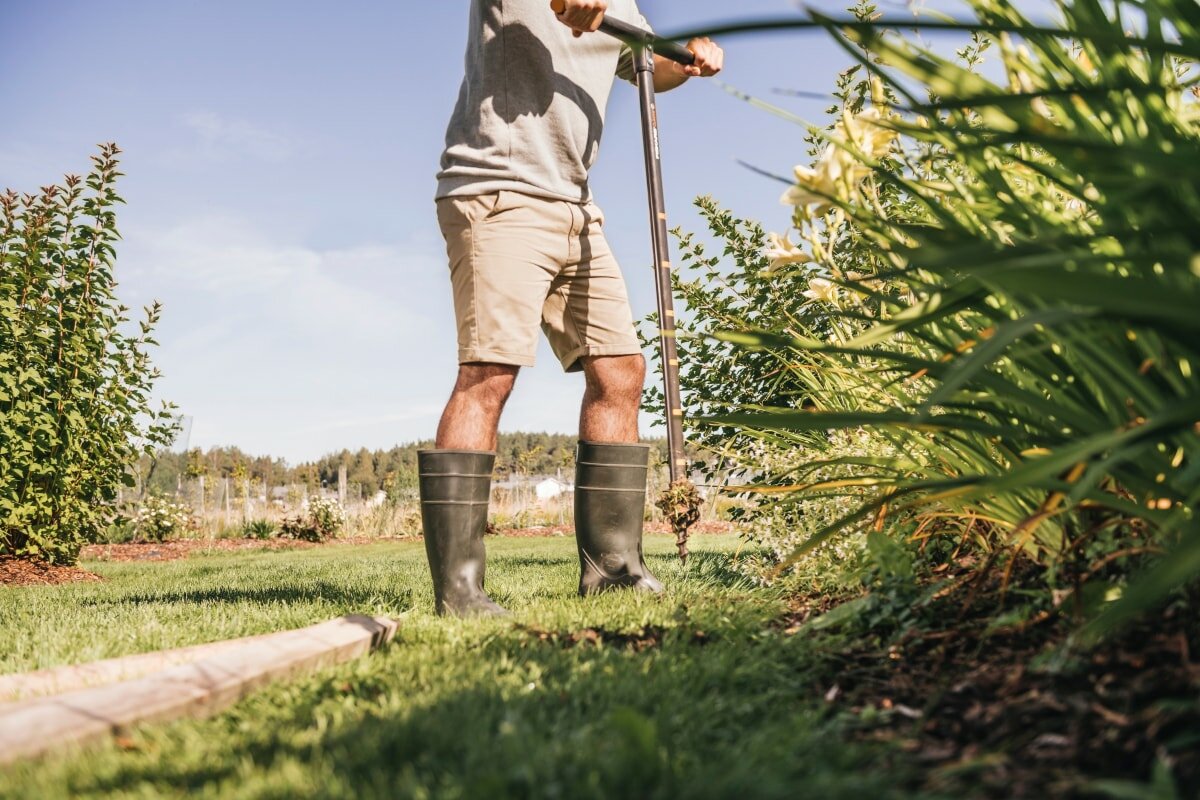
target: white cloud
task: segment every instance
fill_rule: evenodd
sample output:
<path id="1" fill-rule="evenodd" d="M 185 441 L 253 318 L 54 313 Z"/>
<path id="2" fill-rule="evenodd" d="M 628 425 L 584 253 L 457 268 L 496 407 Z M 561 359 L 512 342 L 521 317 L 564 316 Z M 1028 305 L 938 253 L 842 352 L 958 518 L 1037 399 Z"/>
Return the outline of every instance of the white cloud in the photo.
<path id="1" fill-rule="evenodd" d="M 419 330 L 420 306 L 404 308 L 402 291 L 380 291 L 380 283 L 393 282 L 403 264 L 412 263 L 413 257 L 394 246 L 372 244 L 348 248 L 323 250 L 269 240 L 246 221 L 215 215 L 190 220 L 160 231 L 132 231 L 120 253 L 124 272 L 151 294 L 186 303 L 189 311 L 202 311 L 202 324 L 189 331 L 189 336 L 210 343 L 234 332 L 227 329 L 231 318 L 254 317 L 258 331 L 295 327 L 310 331 L 314 325 L 334 325 L 342 335 L 361 337 L 396 337 Z"/>
<path id="2" fill-rule="evenodd" d="M 287 137 L 244 120 L 226 117 L 209 110 L 197 110 L 184 114 L 179 121 L 196 135 L 200 154 L 214 160 L 222 160 L 235 156 L 247 156 L 268 161 L 285 161 L 295 152 L 295 144 Z"/>
<path id="3" fill-rule="evenodd" d="M 128 227 L 118 257 L 122 298 L 137 305 L 157 297 L 164 302 L 163 318 L 155 337 L 162 343 L 152 355 L 165 374 L 156 391 L 196 419 L 192 445 L 237 444 L 251 451 L 280 455 L 294 461 L 349 446 L 381 447 L 431 435 L 454 371 L 454 325 L 443 259 L 421 247 L 374 243 L 323 249 L 278 240 L 261 232 L 252 220 L 210 214 L 161 228 Z"/>

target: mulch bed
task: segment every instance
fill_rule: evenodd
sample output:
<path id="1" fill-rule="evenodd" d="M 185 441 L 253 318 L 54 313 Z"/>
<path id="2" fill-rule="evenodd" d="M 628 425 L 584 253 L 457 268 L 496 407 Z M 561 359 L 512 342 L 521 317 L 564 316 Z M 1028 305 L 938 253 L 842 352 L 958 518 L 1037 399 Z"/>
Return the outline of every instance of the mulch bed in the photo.
<path id="1" fill-rule="evenodd" d="M 1200 797 L 1200 619 L 1178 605 L 1136 623 L 1126 633 L 1088 652 L 1065 647 L 1073 626 L 1064 613 L 1043 613 L 1022 624 L 987 632 L 999 600 L 996 592 L 979 597 L 964 616 L 965 590 L 942 598 L 926 619 L 942 621 L 930 629 L 915 629 L 863 646 L 870 637 L 855 637 L 856 645 L 836 654 L 832 667 L 836 679 L 818 689 L 832 711 L 845 713 L 851 737 L 896 744 L 907 767 L 916 765 L 919 778 L 913 788 L 969 798 L 1053 797 L 1103 797 L 1089 783 L 1099 780 L 1149 781 L 1157 760 L 1170 765 L 1181 797 Z M 781 626 L 787 633 L 798 632 L 823 604 L 799 599 Z"/>
<path id="2" fill-rule="evenodd" d="M 136 562 L 141 561 L 167 561 L 186 558 L 194 554 L 271 550 L 287 550 L 314 547 L 313 543 L 284 539 L 221 539 L 215 540 L 193 539 L 180 539 L 161 542 L 141 542 L 88 545 L 81 552 L 80 559 L 86 561 Z"/>
<path id="3" fill-rule="evenodd" d="M 0 586 L 50 585 L 79 582 L 99 582 L 102 578 L 85 570 L 75 567 L 52 565 L 43 562 L 17 558 L 10 556 L 0 556 Z"/>

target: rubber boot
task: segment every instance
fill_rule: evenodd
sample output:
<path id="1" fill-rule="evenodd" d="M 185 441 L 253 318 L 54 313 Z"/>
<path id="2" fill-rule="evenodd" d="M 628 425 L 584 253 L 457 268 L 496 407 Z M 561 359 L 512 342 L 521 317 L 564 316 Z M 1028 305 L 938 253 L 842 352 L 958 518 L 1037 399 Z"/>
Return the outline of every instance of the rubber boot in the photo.
<path id="1" fill-rule="evenodd" d="M 581 567 L 579 595 L 589 595 L 612 588 L 628 588 L 655 593 L 661 593 L 663 586 L 643 562 L 642 543 L 649 447 L 641 444 L 601 444 L 580 441 L 578 446 L 574 500 L 576 535 Z"/>
<path id="2" fill-rule="evenodd" d="M 423 528 L 427 555 L 432 575 L 437 614 L 458 616 L 503 614 L 508 613 L 484 592 L 485 562 L 484 541 L 495 453 L 483 451 L 453 450 L 424 450 L 418 452 L 419 482 Z"/>

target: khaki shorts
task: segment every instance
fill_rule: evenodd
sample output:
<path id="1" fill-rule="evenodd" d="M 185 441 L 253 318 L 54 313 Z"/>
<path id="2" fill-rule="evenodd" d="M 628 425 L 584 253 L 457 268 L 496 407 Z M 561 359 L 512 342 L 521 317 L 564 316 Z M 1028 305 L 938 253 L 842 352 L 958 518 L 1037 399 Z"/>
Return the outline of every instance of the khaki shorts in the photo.
<path id="1" fill-rule="evenodd" d="M 507 190 L 484 195 L 438 199 L 438 220 L 447 245 L 458 331 L 459 363 L 483 362 L 524 366 L 534 366 L 539 322 L 565 371 L 580 371 L 580 357 L 640 354 L 623 276 L 603 234 L 603 214 L 596 205 L 549 200 Z"/>

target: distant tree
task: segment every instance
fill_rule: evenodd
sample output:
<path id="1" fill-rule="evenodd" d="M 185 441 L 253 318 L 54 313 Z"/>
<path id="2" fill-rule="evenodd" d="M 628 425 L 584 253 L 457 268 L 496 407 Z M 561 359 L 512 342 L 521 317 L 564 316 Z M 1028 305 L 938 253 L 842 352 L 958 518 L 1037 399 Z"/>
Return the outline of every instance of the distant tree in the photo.
<path id="1" fill-rule="evenodd" d="M 364 497 L 368 496 L 381 489 L 383 481 L 376 474 L 374 459 L 371 452 L 362 447 L 354 457 L 352 461 L 348 466 L 347 479 L 350 484 L 356 484 L 361 487 Z"/>
<path id="2" fill-rule="evenodd" d="M 545 447 L 539 444 L 535 444 L 517 455 L 516 463 L 519 473 L 525 476 L 535 474 L 538 466 L 544 462 L 545 458 Z"/>
<path id="3" fill-rule="evenodd" d="M 203 453 L 199 448 L 194 448 L 188 451 L 186 458 L 185 476 L 189 478 L 197 478 L 208 474 L 209 468 Z"/>
<path id="4" fill-rule="evenodd" d="M 392 499 L 415 496 L 417 485 L 417 451 L 434 446 L 427 440 L 376 450 L 362 448 L 354 452 L 345 449 L 327 454 L 315 460 L 290 466 L 282 459 L 266 455 L 251 455 L 235 447 L 214 447 L 204 451 L 194 449 L 184 454 L 160 453 L 152 486 L 162 491 L 174 491 L 177 476 L 204 474 L 231 478 L 240 483 L 243 478 L 249 478 L 254 486 L 272 487 L 287 484 L 301 484 L 314 491 L 321 486 L 337 486 L 339 467 L 346 465 L 348 483 L 360 486 L 364 498 L 382 490 Z M 552 474 L 573 470 L 576 436 L 568 434 L 514 432 L 499 434 L 496 472 L 498 476 Z M 661 439 L 648 441 L 657 453 L 662 451 Z"/>

